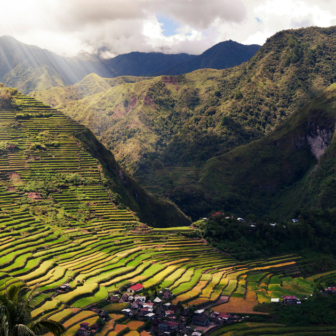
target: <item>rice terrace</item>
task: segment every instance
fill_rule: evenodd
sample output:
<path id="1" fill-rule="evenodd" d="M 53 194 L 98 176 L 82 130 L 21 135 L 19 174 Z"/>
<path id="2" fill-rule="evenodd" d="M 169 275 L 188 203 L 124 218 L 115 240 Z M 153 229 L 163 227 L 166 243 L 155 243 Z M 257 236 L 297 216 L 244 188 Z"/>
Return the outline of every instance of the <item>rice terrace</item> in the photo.
<path id="1" fill-rule="evenodd" d="M 266 305 L 275 299 L 290 297 L 305 300 L 313 295 L 317 279 L 322 286 L 329 280 L 336 279 L 336 270 L 304 278 L 298 266 L 301 256 L 290 254 L 242 262 L 218 250 L 197 235 L 195 227 L 152 227 L 140 221 L 136 213 L 119 201 L 102 155 L 93 155 L 92 146 L 98 146 L 89 130 L 59 112 L 15 90 L 1 87 L 0 132 L 1 157 L 0 162 L 0 243 L 0 290 L 5 291 L 14 285 L 24 285 L 33 290 L 33 309 L 31 313 L 33 319 L 47 318 L 60 323 L 65 327 L 67 336 L 95 333 L 102 336 L 147 336 L 149 332 L 179 332 L 175 326 L 181 323 L 184 334 L 196 329 L 207 335 L 213 331 L 218 335 L 256 335 L 295 331 L 327 333 L 336 329 L 332 327 L 294 327 L 258 320 L 267 318 L 269 312 L 253 307 Z M 120 170 L 116 175 L 123 184 L 125 178 Z M 225 325 L 228 320 L 236 323 Z"/>

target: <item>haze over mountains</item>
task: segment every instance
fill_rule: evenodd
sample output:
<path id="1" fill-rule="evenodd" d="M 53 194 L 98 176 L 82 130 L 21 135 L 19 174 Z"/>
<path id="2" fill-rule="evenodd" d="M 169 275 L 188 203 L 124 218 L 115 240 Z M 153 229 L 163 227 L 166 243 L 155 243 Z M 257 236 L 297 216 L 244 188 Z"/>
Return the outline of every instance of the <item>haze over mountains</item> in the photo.
<path id="1" fill-rule="evenodd" d="M 90 127 L 106 146 L 114 152 L 118 161 L 144 185 L 151 190 L 166 195 L 180 206 L 183 211 L 195 219 L 216 208 L 223 208 L 242 213 L 254 212 L 259 215 L 272 212 L 270 195 L 280 196 L 282 189 L 290 187 L 301 180 L 316 163 L 311 150 L 306 157 L 306 164 L 302 166 L 294 160 L 291 172 L 282 181 L 277 174 L 269 176 L 266 184 L 260 181 L 259 189 L 265 196 L 255 197 L 255 184 L 240 176 L 238 171 L 227 169 L 230 178 L 221 171 L 221 157 L 235 148 L 270 134 L 303 106 L 335 81 L 336 28 L 311 28 L 283 31 L 270 38 L 251 60 L 236 67 L 223 70 L 205 69 L 174 77 L 168 76 L 155 77 L 141 82 L 126 83 L 126 78 L 120 80 L 121 85 L 105 88 L 108 80 L 91 75 L 73 87 L 87 93 L 75 98 L 69 88 L 56 88 L 32 94 L 36 98 L 61 109 L 70 116 Z M 296 208 L 283 206 L 278 212 L 278 216 L 287 215 Z M 264 171 L 257 165 L 245 169 L 247 174 L 253 177 L 254 169 Z M 231 184 L 237 174 L 239 182 Z M 312 136 L 308 131 L 304 137 Z M 280 155 L 276 160 L 283 160 Z M 243 152 L 245 147 L 240 147 Z"/>
<path id="2" fill-rule="evenodd" d="M 177 74 L 203 68 L 209 68 L 222 69 L 238 65 L 252 57 L 260 47 L 256 45 L 247 46 L 231 41 L 221 42 L 198 56 L 185 54 L 173 54 L 132 52 L 109 59 L 101 59 L 93 55 L 88 55 L 76 57 L 62 57 L 50 51 L 22 43 L 9 36 L 1 36 L 0 41 L 0 81 L 9 86 L 15 87 L 24 93 L 42 90 L 57 86 L 66 86 L 75 84 L 91 73 L 95 73 L 102 77 L 111 78 L 119 76 L 151 76 L 159 74 Z"/>

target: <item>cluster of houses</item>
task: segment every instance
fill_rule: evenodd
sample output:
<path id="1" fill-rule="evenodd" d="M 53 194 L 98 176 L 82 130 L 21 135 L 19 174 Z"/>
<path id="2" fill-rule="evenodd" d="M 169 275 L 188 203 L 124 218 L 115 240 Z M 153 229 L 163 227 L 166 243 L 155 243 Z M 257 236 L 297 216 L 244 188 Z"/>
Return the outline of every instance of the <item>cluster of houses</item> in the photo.
<path id="1" fill-rule="evenodd" d="M 121 311 L 126 317 L 146 321 L 150 320 L 151 328 L 151 332 L 160 335 L 167 336 L 176 331 L 177 333 L 182 335 L 201 336 L 201 332 L 194 329 L 197 328 L 203 330 L 226 323 L 230 323 L 241 318 L 237 316 L 225 313 L 208 313 L 202 309 L 194 311 L 189 307 L 184 307 L 180 305 L 171 304 L 171 294 L 168 287 L 158 293 L 158 296 L 152 300 L 147 300 L 146 296 L 140 293 L 144 288 L 140 283 L 130 287 L 121 295 L 116 293 L 110 298 L 111 302 L 129 303 L 128 307 Z"/>
<path id="2" fill-rule="evenodd" d="M 336 287 L 327 287 L 329 288 L 325 288 L 324 293 L 327 294 L 335 294 L 336 292 Z M 323 292 L 322 290 L 321 292 Z"/>
<path id="3" fill-rule="evenodd" d="M 190 336 L 200 336 L 206 331 L 223 324 L 229 324 L 236 321 L 240 321 L 241 317 L 227 313 L 213 312 L 208 312 L 202 309 L 194 311 L 189 307 L 184 307 L 180 304 L 176 305 L 171 303 L 171 294 L 168 288 L 159 292 L 157 297 L 153 301 L 147 300 L 146 296 L 140 293 L 144 288 L 140 283 L 130 287 L 122 294 L 114 294 L 108 299 L 112 302 L 117 303 L 128 303 L 127 308 L 120 310 L 127 318 L 133 318 L 137 320 L 150 321 L 150 333 L 162 336 L 168 336 L 175 333 L 179 335 Z M 80 327 L 77 333 L 78 336 L 86 336 L 93 335 L 99 329 L 99 325 L 95 323 L 93 326 L 89 327 L 89 323 L 80 323 Z M 103 310 L 92 306 L 91 310 L 97 313 L 103 321 L 108 321 L 111 317 Z"/>

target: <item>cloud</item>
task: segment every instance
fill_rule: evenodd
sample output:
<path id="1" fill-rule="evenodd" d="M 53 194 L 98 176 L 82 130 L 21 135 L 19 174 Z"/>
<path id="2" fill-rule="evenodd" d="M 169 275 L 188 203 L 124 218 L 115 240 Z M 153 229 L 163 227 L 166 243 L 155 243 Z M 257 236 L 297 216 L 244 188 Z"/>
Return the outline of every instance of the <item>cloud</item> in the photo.
<path id="1" fill-rule="evenodd" d="M 39 46 L 69 57 L 77 54 L 81 51 L 99 54 L 108 57 L 133 51 L 162 51 L 170 53 L 186 52 L 197 55 L 220 41 L 229 39 L 248 44 L 263 44 L 267 38 L 280 30 L 310 26 L 328 26 L 336 23 L 336 2 L 331 0 L 216 0 L 58 0 L 13 0 L 4 2 L 0 16 L 0 35 L 11 35 L 23 42 Z M 174 28 L 170 34 L 165 33 L 164 22 L 174 22 Z"/>

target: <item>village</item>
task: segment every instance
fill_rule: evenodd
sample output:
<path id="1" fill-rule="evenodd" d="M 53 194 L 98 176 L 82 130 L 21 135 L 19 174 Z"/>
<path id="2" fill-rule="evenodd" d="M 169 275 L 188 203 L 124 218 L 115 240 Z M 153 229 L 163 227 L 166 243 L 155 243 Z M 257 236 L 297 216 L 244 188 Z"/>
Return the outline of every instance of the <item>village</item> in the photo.
<path id="1" fill-rule="evenodd" d="M 130 287 L 123 293 L 113 294 L 108 300 L 112 303 L 126 303 L 127 305 L 121 311 L 127 321 L 128 319 L 144 321 L 144 328 L 149 334 L 161 336 L 181 336 L 185 335 L 192 336 L 199 336 L 206 335 L 218 329 L 225 324 L 230 324 L 236 322 L 240 322 L 249 317 L 247 316 L 243 317 L 228 313 L 224 313 L 214 312 L 208 309 L 196 309 L 196 307 L 183 306 L 179 301 L 177 304 L 172 304 L 173 296 L 168 288 L 159 291 L 154 299 L 150 300 L 147 296 L 141 293 L 145 288 L 139 283 Z M 96 323 L 90 327 L 87 323 L 81 323 L 77 335 L 82 336 L 92 335 L 99 330 L 102 325 L 109 320 L 109 313 L 94 306 L 90 308 L 100 316 L 101 324 Z"/>
<path id="2" fill-rule="evenodd" d="M 173 296 L 168 288 L 159 291 L 153 300 L 148 299 L 146 295 L 141 293 L 145 288 L 139 283 L 128 288 L 124 293 L 114 294 L 107 299 L 112 303 L 119 304 L 126 303 L 125 308 L 121 310 L 125 320 L 137 320 L 145 322 L 144 328 L 149 334 L 161 336 L 202 336 L 207 335 L 223 326 L 238 322 L 242 322 L 247 320 L 250 316 L 237 316 L 236 314 L 215 312 L 210 309 L 196 309 L 196 307 L 183 306 L 179 301 L 176 305 L 171 303 Z M 90 327 L 87 323 L 81 323 L 77 335 L 80 336 L 86 336 L 95 334 L 105 322 L 109 321 L 109 314 L 102 309 L 94 306 L 90 309 L 99 315 L 101 323 L 96 323 Z M 300 304 L 301 302 L 296 296 L 283 296 L 281 304 L 286 305 Z M 280 303 L 280 299 L 272 299 L 272 303 Z"/>

